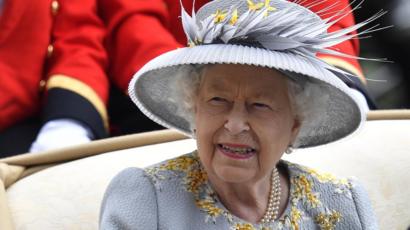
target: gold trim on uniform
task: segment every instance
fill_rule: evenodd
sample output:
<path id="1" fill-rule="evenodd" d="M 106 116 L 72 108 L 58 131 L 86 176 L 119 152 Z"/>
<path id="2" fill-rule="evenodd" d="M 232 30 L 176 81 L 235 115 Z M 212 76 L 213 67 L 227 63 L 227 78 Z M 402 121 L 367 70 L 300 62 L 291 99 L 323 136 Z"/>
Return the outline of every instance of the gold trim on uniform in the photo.
<path id="1" fill-rule="evenodd" d="M 51 11 L 54 16 L 58 13 L 60 6 L 58 1 L 57 0 L 53 0 L 51 4 Z"/>
<path id="2" fill-rule="evenodd" d="M 52 75 L 49 79 L 47 83 L 47 90 L 54 88 L 60 88 L 72 91 L 81 96 L 87 99 L 95 108 L 98 112 L 102 118 L 104 123 L 104 127 L 108 130 L 108 118 L 106 108 L 103 102 L 93 89 L 84 83 L 76 79 L 63 75 Z"/>
<path id="3" fill-rule="evenodd" d="M 321 56 L 320 59 L 334 66 L 343 68 L 344 69 L 354 74 L 359 77 L 359 78 L 363 84 L 366 84 L 366 80 L 365 77 L 361 71 L 353 65 L 346 61 L 342 59 L 334 57 L 325 56 Z"/>

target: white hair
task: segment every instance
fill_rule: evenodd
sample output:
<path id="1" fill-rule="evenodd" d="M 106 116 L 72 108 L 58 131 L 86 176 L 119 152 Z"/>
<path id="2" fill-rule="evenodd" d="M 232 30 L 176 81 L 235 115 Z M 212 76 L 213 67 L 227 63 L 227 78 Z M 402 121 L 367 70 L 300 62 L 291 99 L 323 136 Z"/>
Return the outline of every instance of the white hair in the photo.
<path id="1" fill-rule="evenodd" d="M 298 136 L 309 136 L 309 133 L 313 133 L 315 128 L 319 127 L 322 119 L 317 119 L 325 114 L 328 98 L 327 94 L 322 92 L 327 89 L 320 84 L 311 82 L 308 78 L 301 78 L 296 79 L 287 77 L 288 93 L 289 99 L 291 104 L 291 108 L 296 118 L 300 123 L 301 126 L 299 131 Z M 207 65 L 183 65 L 178 68 L 176 79 L 171 87 L 173 91 L 169 100 L 173 101 L 176 104 L 180 104 L 177 110 L 177 115 L 185 118 L 189 122 L 191 130 L 195 129 L 194 112 L 194 107 L 204 70 Z M 296 138 L 292 145 L 292 146 L 296 148 L 302 145 L 303 140 Z"/>

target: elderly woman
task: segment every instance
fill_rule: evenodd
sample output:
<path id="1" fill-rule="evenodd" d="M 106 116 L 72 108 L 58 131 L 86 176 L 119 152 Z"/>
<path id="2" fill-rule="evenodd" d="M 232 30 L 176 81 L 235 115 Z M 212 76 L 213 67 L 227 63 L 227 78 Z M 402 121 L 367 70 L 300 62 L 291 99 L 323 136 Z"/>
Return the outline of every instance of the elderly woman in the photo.
<path id="1" fill-rule="evenodd" d="M 348 179 L 340 179 L 280 159 L 284 153 L 290 153 L 293 148 L 311 147 L 335 141 L 345 137 L 357 130 L 363 122 L 365 112 L 361 103 L 350 90 L 333 72 L 337 70 L 318 60 L 315 55 L 319 52 L 344 55 L 327 47 L 351 38 L 349 32 L 366 24 L 377 16 L 355 27 L 332 33 L 325 32 L 331 22 L 322 19 L 308 9 L 291 2 L 280 0 L 258 2 L 249 1 L 217 0 L 207 4 L 191 16 L 182 10 L 182 21 L 190 47 L 172 51 L 158 57 L 147 64 L 136 74 L 130 85 L 130 95 L 139 108 L 149 117 L 161 125 L 179 130 L 197 139 L 197 151 L 144 169 L 132 168 L 125 170 L 115 177 L 108 188 L 102 206 L 100 224 L 101 229 L 327 229 L 378 229 L 367 194 L 358 182 Z M 324 9 L 323 14 L 333 9 Z"/>

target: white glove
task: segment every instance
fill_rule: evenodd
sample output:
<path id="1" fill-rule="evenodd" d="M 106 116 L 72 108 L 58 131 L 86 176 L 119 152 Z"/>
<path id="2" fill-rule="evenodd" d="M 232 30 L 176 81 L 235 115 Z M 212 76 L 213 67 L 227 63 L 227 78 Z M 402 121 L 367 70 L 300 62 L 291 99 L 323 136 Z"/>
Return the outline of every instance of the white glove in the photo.
<path id="1" fill-rule="evenodd" d="M 80 123 L 72 119 L 55 119 L 57 120 L 52 120 L 43 125 L 35 141 L 33 142 L 29 151 L 32 152 L 38 152 L 75 145 L 89 142 L 93 139 L 93 135 L 89 128 L 86 127 Z"/>

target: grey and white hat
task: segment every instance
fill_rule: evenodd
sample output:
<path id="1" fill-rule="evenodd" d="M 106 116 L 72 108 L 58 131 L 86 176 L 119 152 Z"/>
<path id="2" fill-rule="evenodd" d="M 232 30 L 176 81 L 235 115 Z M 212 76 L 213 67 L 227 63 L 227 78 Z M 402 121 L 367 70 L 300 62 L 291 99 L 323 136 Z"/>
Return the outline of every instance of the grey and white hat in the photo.
<path id="1" fill-rule="evenodd" d="M 365 119 L 365 110 L 351 91 L 333 72 L 341 72 L 349 78 L 349 74 L 327 64 L 316 57 L 316 53 L 321 53 L 344 56 L 349 56 L 329 48 L 329 47 L 355 37 L 351 32 L 363 26 L 381 16 L 382 12 L 363 22 L 336 32 L 328 33 L 327 29 L 338 20 L 343 17 L 346 12 L 342 12 L 324 20 L 308 9 L 296 3 L 283 0 L 216 0 L 208 3 L 189 16 L 183 7 L 181 16 L 183 27 L 187 37 L 189 47 L 173 50 L 157 57 L 149 62 L 135 74 L 129 86 L 129 94 L 134 102 L 144 114 L 159 124 L 169 128 L 174 128 L 192 137 L 192 131 L 187 117 L 178 112 L 183 103 L 174 98 L 174 87 L 177 76 L 192 74 L 187 68 L 180 68 L 187 65 L 218 64 L 235 64 L 252 65 L 276 69 L 297 82 L 298 79 L 319 85 L 327 104 L 324 111 L 314 118 L 315 127 L 311 127 L 307 130 L 301 129 L 297 138 L 299 143 L 298 147 L 308 147 L 328 143 L 345 137 L 357 130 Z M 321 12 L 331 11 L 331 7 Z M 361 33 L 370 33 L 371 29 Z"/>

